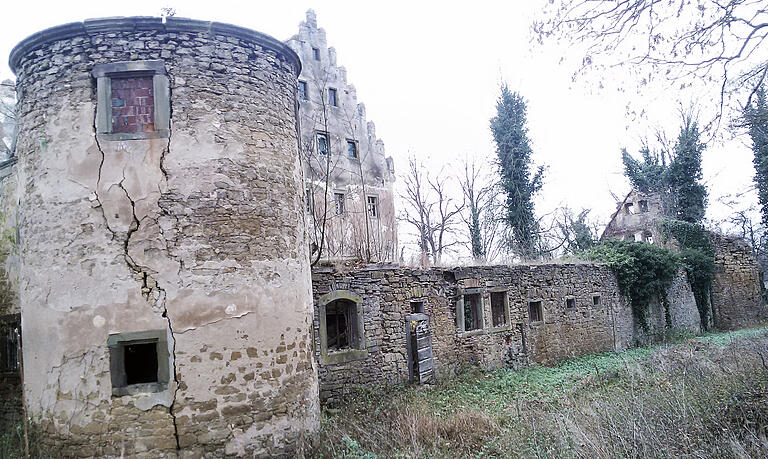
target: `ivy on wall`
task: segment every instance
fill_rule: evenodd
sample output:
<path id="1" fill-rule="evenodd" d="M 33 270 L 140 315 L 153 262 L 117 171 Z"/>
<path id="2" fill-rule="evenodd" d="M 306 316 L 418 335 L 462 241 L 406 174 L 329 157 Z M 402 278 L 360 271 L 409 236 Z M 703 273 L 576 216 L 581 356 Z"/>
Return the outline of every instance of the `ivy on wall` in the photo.
<path id="1" fill-rule="evenodd" d="M 612 239 L 602 243 L 581 253 L 581 257 L 591 261 L 606 263 L 616 275 L 619 288 L 622 294 L 629 298 L 634 316 L 644 329 L 648 328 L 647 317 L 651 299 L 657 297 L 667 308 L 666 291 L 671 285 L 678 270 L 680 262 L 679 257 L 670 251 L 650 244 L 639 242 L 631 242 Z"/>
<path id="2" fill-rule="evenodd" d="M 715 267 L 715 259 L 714 250 L 707 232 L 702 225 L 675 220 L 664 219 L 659 222 L 659 229 L 666 238 L 674 238 L 680 246 L 680 258 L 687 275 L 688 280 L 691 286 L 700 316 L 702 327 L 706 329 L 709 322 L 709 294 Z"/>

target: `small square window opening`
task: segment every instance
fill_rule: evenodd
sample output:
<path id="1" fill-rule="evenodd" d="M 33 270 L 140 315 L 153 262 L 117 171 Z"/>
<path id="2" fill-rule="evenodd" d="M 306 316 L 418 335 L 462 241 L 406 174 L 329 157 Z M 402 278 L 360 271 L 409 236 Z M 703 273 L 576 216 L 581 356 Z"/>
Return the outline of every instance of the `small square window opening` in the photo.
<path id="1" fill-rule="evenodd" d="M 542 302 L 539 300 L 535 301 L 529 301 L 528 306 L 529 322 L 541 322 L 543 319 Z"/>
<path id="2" fill-rule="evenodd" d="M 416 314 L 423 314 L 424 312 L 424 302 L 422 301 L 411 301 L 410 303 L 411 313 Z"/>
<path id="3" fill-rule="evenodd" d="M 492 292 L 491 295 L 492 322 L 494 327 L 498 327 L 506 325 L 508 321 L 505 304 L 506 302 L 506 292 Z"/>
<path id="4" fill-rule="evenodd" d="M 378 218 L 378 201 L 377 197 L 373 196 L 367 196 L 367 210 L 369 217 L 374 218 Z"/>
<path id="5" fill-rule="evenodd" d="M 642 213 L 647 213 L 648 211 L 648 204 L 646 200 L 640 200 L 639 202 L 638 200 L 639 211 Z"/>
<path id="6" fill-rule="evenodd" d="M 337 94 L 337 90 L 333 88 L 329 88 L 328 91 L 329 101 L 329 105 L 336 107 L 338 106 Z"/>
<path id="7" fill-rule="evenodd" d="M 592 299 L 593 306 L 597 306 L 596 307 L 601 305 L 601 295 L 594 295 L 593 294 Z"/>
<path id="8" fill-rule="evenodd" d="M 353 140 L 347 140 L 347 147 L 348 157 L 351 158 L 356 159 L 358 158 L 357 143 Z"/>
<path id="9" fill-rule="evenodd" d="M 123 346 L 126 381 L 127 385 L 158 382 L 158 367 L 157 340 L 145 343 L 128 343 Z"/>
<path id="10" fill-rule="evenodd" d="M 302 100 L 309 100 L 308 93 L 308 86 L 306 81 L 299 81 L 298 90 L 299 88 L 299 98 Z"/>
<path id="11" fill-rule="evenodd" d="M 625 213 L 626 215 L 630 215 L 634 214 L 633 205 L 632 203 L 626 203 L 625 206 Z"/>
<path id="12" fill-rule="evenodd" d="M 320 53 L 318 48 L 314 47 L 313 46 L 312 51 L 313 59 L 316 61 L 320 61 Z"/>
<path id="13" fill-rule="evenodd" d="M 345 210 L 345 195 L 342 193 L 334 193 L 335 210 L 336 214 L 336 215 L 340 215 L 344 214 Z"/>
<path id="14" fill-rule="evenodd" d="M 568 309 L 572 309 L 576 308 L 576 301 L 574 297 L 567 297 L 565 301 L 566 308 Z"/>

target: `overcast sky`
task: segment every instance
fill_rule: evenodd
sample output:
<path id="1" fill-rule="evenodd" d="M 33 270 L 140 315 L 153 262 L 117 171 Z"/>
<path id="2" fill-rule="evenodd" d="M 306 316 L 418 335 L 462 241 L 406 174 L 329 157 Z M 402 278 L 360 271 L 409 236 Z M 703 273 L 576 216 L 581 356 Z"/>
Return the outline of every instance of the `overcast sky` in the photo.
<path id="1" fill-rule="evenodd" d="M 688 105 L 690 96 L 652 87 L 639 95 L 611 81 L 621 81 L 621 76 L 609 77 L 603 89 L 595 90 L 599 76 L 592 75 L 572 82 L 573 63 L 579 56 L 577 50 L 553 45 L 538 48 L 530 42 L 530 23 L 538 12 L 541 1 L 468 2 L 394 1 L 378 2 L 346 1 L 174 1 L 88 2 L 62 2 L 13 1 L 3 5 L 3 24 L 0 28 L 0 51 L 3 62 L 0 78 L 12 77 L 6 61 L 13 46 L 26 36 L 48 27 L 95 17 L 141 15 L 158 16 L 163 5 L 177 9 L 177 16 L 226 22 L 251 28 L 284 40 L 296 33 L 308 7 L 316 10 L 318 25 L 326 30 L 329 45 L 336 47 L 339 65 L 347 67 L 348 80 L 357 86 L 358 100 L 366 104 L 368 118 L 376 123 L 378 136 L 384 140 L 388 154 L 395 157 L 397 172 L 404 172 L 410 153 L 424 158 L 436 169 L 458 171 L 463 157 L 490 157 L 494 151 L 488 120 L 494 115 L 501 80 L 528 99 L 529 127 L 536 162 L 548 166 L 544 187 L 536 202 L 539 214 L 564 204 L 574 209 L 592 208 L 592 215 L 605 224 L 616 207 L 611 192 L 623 196 L 630 188 L 622 174 L 620 147 L 636 152 L 649 127 L 663 126 L 674 136 L 679 128 L 678 106 Z M 754 193 L 743 194 L 752 184 L 751 154 L 743 138 L 709 145 L 704 155 L 704 175 L 710 194 L 709 218 L 716 221 L 727 217 L 729 210 L 717 202 L 721 194 L 741 194 L 742 207 L 755 201 Z M 627 103 L 631 109 L 644 109 L 649 117 L 637 121 L 627 116 Z"/>

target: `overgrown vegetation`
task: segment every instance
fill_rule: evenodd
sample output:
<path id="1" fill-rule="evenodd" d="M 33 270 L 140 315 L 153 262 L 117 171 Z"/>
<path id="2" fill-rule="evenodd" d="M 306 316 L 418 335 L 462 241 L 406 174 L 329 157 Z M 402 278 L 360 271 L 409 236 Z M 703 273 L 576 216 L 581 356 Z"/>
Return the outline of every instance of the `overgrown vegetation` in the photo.
<path id="1" fill-rule="evenodd" d="M 594 261 L 606 263 L 616 275 L 619 288 L 622 294 L 629 298 L 634 316 L 643 328 L 647 330 L 647 316 L 651 300 L 656 297 L 666 306 L 666 292 L 673 280 L 679 267 L 679 257 L 668 250 L 650 244 L 638 242 L 631 242 L 612 239 L 579 253 L 579 257 Z"/>
<path id="2" fill-rule="evenodd" d="M 497 113 L 490 121 L 490 126 L 496 146 L 497 161 L 501 187 L 506 196 L 505 205 L 506 210 L 505 221 L 511 232 L 511 240 L 506 242 L 512 252 L 524 259 L 534 259 L 537 255 L 537 242 L 538 225 L 535 217 L 533 197 L 541 189 L 544 169 L 540 166 L 532 173 L 532 150 L 528 136 L 526 103 L 521 94 L 509 90 L 505 83 L 501 88 L 501 93 L 496 105 Z"/>
<path id="3" fill-rule="evenodd" d="M 472 369 L 428 387 L 401 386 L 362 391 L 350 397 L 334 414 L 324 413 L 319 432 L 303 440 L 303 457 L 549 457 L 553 458 L 636 457 L 767 457 L 768 447 L 768 328 L 682 339 L 678 344 L 634 349 L 625 352 L 586 356 L 551 367 L 533 367 L 519 371 L 501 370 L 487 373 Z"/>
<path id="4" fill-rule="evenodd" d="M 700 316 L 702 327 L 706 329 L 709 323 L 709 294 L 715 267 L 715 258 L 714 249 L 709 239 L 707 232 L 701 224 L 693 224 L 681 221 L 664 219 L 659 224 L 660 229 L 665 236 L 674 238 L 680 244 L 680 258 L 693 292 Z"/>

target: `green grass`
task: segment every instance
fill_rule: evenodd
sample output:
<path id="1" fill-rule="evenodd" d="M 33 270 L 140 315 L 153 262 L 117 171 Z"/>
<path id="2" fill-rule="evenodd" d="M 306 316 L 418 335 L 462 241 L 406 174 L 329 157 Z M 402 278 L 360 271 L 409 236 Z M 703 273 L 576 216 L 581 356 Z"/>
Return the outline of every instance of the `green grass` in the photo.
<path id="1" fill-rule="evenodd" d="M 574 358 L 552 367 L 536 366 L 517 371 L 503 369 L 487 373 L 472 367 L 430 386 L 404 385 L 363 389 L 349 397 L 333 415 L 324 415 L 321 430 L 305 440 L 304 455 L 314 457 L 665 457 L 768 457 L 768 366 L 768 327 L 725 333 L 710 333 L 700 336 L 678 335 L 672 343 Z"/>

